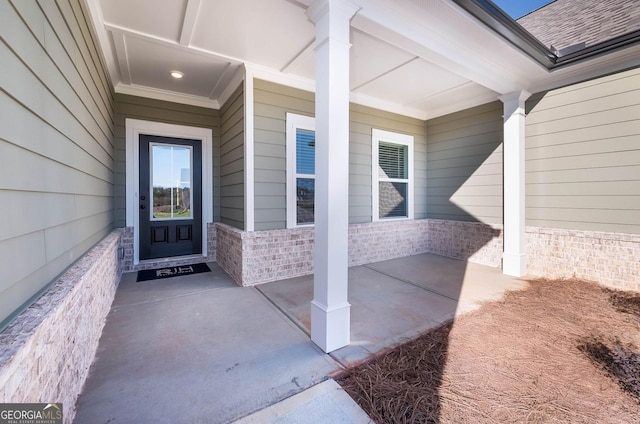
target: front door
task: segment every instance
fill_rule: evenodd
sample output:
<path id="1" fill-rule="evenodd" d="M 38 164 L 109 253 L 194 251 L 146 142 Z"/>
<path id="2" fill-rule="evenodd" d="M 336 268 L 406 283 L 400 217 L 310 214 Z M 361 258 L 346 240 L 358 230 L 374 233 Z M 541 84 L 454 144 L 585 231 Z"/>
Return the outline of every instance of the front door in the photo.
<path id="1" fill-rule="evenodd" d="M 201 141 L 146 135 L 139 135 L 139 179 L 140 185 L 139 190 L 140 260 L 198 254 L 202 253 L 202 150 Z"/>

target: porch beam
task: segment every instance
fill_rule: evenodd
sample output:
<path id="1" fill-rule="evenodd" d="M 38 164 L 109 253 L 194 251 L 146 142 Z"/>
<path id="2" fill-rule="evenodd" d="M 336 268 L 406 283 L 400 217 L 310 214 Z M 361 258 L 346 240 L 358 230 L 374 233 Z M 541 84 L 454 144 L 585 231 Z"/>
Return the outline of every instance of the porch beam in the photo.
<path id="1" fill-rule="evenodd" d="M 311 305 L 311 340 L 326 352 L 330 352 L 350 344 L 350 305 L 347 298 L 348 286 L 348 229 L 349 83 L 350 20 L 359 9 L 345 0 L 316 0 L 307 11 L 308 18 L 315 24 L 316 38 L 316 95 L 315 99 L 316 119 L 315 222 L 314 269 L 314 295 Z"/>
<path id="2" fill-rule="evenodd" d="M 510 276 L 523 277 L 527 271 L 527 261 L 525 231 L 525 101 L 530 97 L 531 93 L 521 90 L 504 95 L 499 98 L 503 102 L 504 112 L 503 176 L 504 230 L 503 273 Z"/>

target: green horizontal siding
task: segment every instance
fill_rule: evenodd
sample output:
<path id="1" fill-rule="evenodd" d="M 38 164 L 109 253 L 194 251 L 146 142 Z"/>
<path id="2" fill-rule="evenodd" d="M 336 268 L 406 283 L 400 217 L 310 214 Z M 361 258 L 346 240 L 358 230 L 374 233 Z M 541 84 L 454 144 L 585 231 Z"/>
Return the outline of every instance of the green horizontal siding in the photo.
<path id="1" fill-rule="evenodd" d="M 244 173 L 245 169 L 244 162 L 244 105 L 243 86 L 241 85 L 227 101 L 221 110 L 220 165 L 220 218 L 222 222 L 240 229 L 244 229 Z"/>
<path id="2" fill-rule="evenodd" d="M 0 0 L 0 7 L 0 134 L 0 200 L 4 206 L 0 228 L 0 268 L 3 274 L 0 284 L 0 322 L 4 321 L 45 288 L 63 271 L 112 230 L 114 223 L 114 184 L 115 168 L 113 95 L 101 61 L 97 43 L 93 36 L 84 2 L 79 0 L 62 0 L 55 2 L 13 1 Z"/>
<path id="3" fill-rule="evenodd" d="M 255 164 L 255 230 L 286 229 L 286 113 L 294 113 L 314 117 L 315 106 L 313 93 L 300 90 L 257 79 L 254 83 L 255 138 L 254 144 Z M 374 128 L 414 135 L 415 201 L 415 218 L 424 218 L 426 214 L 426 133 L 424 121 L 358 105 L 350 104 L 349 159 L 349 223 L 371 222 L 371 135 Z"/>
<path id="4" fill-rule="evenodd" d="M 424 121 L 360 105 L 350 104 L 350 174 L 349 189 L 350 199 L 349 203 L 350 217 L 350 223 L 359 223 L 372 222 L 372 201 L 371 173 L 372 159 L 371 155 L 372 129 L 377 129 L 411 135 L 414 139 L 414 215 L 415 219 L 426 218 L 427 208 L 426 163 L 426 129 Z"/>
<path id="5" fill-rule="evenodd" d="M 254 158 L 255 180 L 255 230 L 280 229 L 286 228 L 286 113 L 294 113 L 313 117 L 315 108 L 313 93 L 308 92 L 261 80 L 254 80 Z"/>
<path id="6" fill-rule="evenodd" d="M 502 102 L 494 102 L 427 121 L 427 187 L 428 199 L 427 214 L 428 218 L 482 222 L 502 225 L 503 205 L 502 147 L 503 137 Z"/>
<path id="7" fill-rule="evenodd" d="M 527 103 L 526 134 L 526 224 L 533 226 L 640 234 L 640 116 L 640 69 L 634 69 L 545 93 L 535 94 Z"/>

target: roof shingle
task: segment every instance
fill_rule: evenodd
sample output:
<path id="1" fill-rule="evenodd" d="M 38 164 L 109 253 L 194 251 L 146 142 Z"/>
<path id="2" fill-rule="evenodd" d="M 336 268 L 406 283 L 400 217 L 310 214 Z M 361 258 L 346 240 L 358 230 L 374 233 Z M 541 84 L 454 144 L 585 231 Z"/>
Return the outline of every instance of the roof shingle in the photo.
<path id="1" fill-rule="evenodd" d="M 544 44 L 557 50 L 583 42 L 588 46 L 595 44 L 640 28 L 640 0 L 556 0 L 518 19 L 517 22 Z"/>

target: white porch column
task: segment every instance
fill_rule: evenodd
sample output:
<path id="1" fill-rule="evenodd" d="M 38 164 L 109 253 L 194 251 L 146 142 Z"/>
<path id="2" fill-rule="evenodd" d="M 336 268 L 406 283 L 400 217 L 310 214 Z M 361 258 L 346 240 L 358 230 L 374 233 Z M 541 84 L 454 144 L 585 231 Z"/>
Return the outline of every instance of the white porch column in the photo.
<path id="1" fill-rule="evenodd" d="M 525 230 L 525 101 L 531 94 L 523 90 L 500 96 L 504 106 L 504 142 L 503 147 L 504 211 L 503 215 L 504 229 L 503 274 L 519 277 L 526 275 L 527 265 Z"/>
<path id="2" fill-rule="evenodd" d="M 349 48 L 350 20 L 359 9 L 344 0 L 316 0 L 306 12 L 316 28 L 316 136 L 314 285 L 314 297 L 311 303 L 311 340 L 327 353 L 345 346 L 350 343 L 350 305 L 347 300 L 348 284 L 348 224 L 349 90 Z"/>

